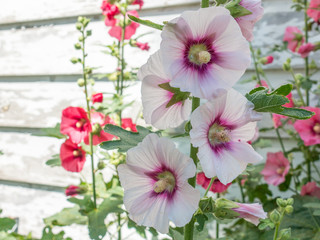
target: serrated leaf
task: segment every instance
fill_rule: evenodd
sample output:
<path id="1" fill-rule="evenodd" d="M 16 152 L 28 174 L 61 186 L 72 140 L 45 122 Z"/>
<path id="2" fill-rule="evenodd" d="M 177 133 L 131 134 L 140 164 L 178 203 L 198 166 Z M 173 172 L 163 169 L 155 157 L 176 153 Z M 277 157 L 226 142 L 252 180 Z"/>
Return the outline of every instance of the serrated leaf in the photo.
<path id="1" fill-rule="evenodd" d="M 281 95 L 286 97 L 292 90 L 293 88 L 292 84 L 286 84 L 284 85 L 283 85 L 271 92 L 270 95 L 277 94 L 277 95 Z"/>
<path id="2" fill-rule="evenodd" d="M 135 222 L 130 219 L 128 221 L 128 226 L 129 230 L 131 228 L 135 228 L 136 232 L 141 236 L 144 238 L 146 238 L 146 231 L 145 233 L 146 227 L 137 225 Z"/>
<path id="3" fill-rule="evenodd" d="M 14 227 L 16 223 L 14 219 L 8 218 L 0 218 L 0 231 L 9 231 Z"/>
<path id="4" fill-rule="evenodd" d="M 193 217 L 195 217 L 197 223 L 196 228 L 199 232 L 203 231 L 205 224 L 208 219 L 208 217 L 204 214 L 197 214 Z"/>
<path id="5" fill-rule="evenodd" d="M 112 198 L 108 198 L 103 201 L 98 208 L 99 209 L 94 209 L 90 212 L 88 214 L 88 226 L 90 238 L 94 240 L 100 240 L 105 236 L 107 229 L 106 225 L 104 222 L 105 219 L 109 213 L 120 213 L 124 211 L 118 206 L 123 202 L 119 200 Z"/>
<path id="6" fill-rule="evenodd" d="M 107 124 L 104 130 L 107 132 L 120 138 L 120 140 L 116 140 L 104 142 L 101 145 L 101 147 L 107 150 L 119 149 L 117 150 L 120 152 L 127 152 L 129 149 L 134 147 L 138 145 L 148 134 L 152 133 L 150 130 L 141 126 L 136 126 L 138 132 L 135 132 L 127 131 L 118 126 L 113 125 L 111 124 Z"/>
<path id="7" fill-rule="evenodd" d="M 56 234 L 53 233 L 51 227 L 45 227 L 43 231 L 42 237 L 41 240 L 72 240 L 72 239 L 68 237 L 66 238 L 64 238 L 64 233 L 65 235 L 64 231 L 62 231 Z"/>
<path id="8" fill-rule="evenodd" d="M 58 154 L 54 155 L 53 154 L 52 158 L 46 161 L 46 165 L 47 165 L 51 167 L 61 166 L 61 164 L 60 155 Z"/>
<path id="9" fill-rule="evenodd" d="M 70 225 L 74 223 L 78 224 L 83 225 L 87 224 L 87 217 L 84 216 L 80 214 L 79 209 L 80 211 L 80 207 L 77 205 L 72 208 L 65 208 L 60 212 L 54 215 L 44 219 L 44 223 L 48 226 L 66 226 Z"/>
<path id="10" fill-rule="evenodd" d="M 60 139 L 66 138 L 66 136 L 62 134 L 61 135 L 60 128 L 60 123 L 57 123 L 55 127 L 51 128 L 42 128 L 40 133 L 36 134 L 32 134 L 32 135 L 37 136 L 43 136 L 54 137 Z"/>
<path id="11" fill-rule="evenodd" d="M 94 204 L 92 200 L 91 201 L 91 196 L 85 195 L 83 199 L 75 198 L 69 198 L 68 201 L 76 204 L 80 207 L 79 212 L 84 215 L 86 215 L 94 209 Z"/>
<path id="12" fill-rule="evenodd" d="M 281 107 L 283 108 L 283 110 L 279 112 L 275 112 L 275 113 L 290 117 L 297 119 L 303 120 L 308 119 L 314 115 L 315 113 L 312 112 L 304 109 L 294 108 Z"/>

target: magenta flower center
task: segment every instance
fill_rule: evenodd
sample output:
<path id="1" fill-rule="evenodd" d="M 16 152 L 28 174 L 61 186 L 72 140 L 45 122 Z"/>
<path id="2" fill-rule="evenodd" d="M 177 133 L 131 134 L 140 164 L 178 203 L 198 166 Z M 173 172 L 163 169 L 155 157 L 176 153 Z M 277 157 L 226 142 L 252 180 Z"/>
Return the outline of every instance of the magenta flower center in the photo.
<path id="1" fill-rule="evenodd" d="M 320 124 L 318 123 L 316 123 L 313 128 L 313 130 L 316 134 L 320 134 Z"/>
<path id="2" fill-rule="evenodd" d="M 172 193 L 175 187 L 176 183 L 175 177 L 174 176 L 171 172 L 167 171 L 166 171 L 159 173 L 157 176 L 158 181 L 155 182 L 153 186 L 153 189 L 155 193 L 161 193 L 165 191 Z"/>
<path id="3" fill-rule="evenodd" d="M 79 128 L 81 128 L 86 122 L 86 120 L 85 119 L 81 119 L 76 123 L 76 127 Z"/>
<path id="4" fill-rule="evenodd" d="M 73 152 L 73 156 L 76 157 L 80 157 L 82 154 L 80 150 L 74 150 Z"/>
<path id="5" fill-rule="evenodd" d="M 214 123 L 210 128 L 208 134 L 208 138 L 211 145 L 214 146 L 218 145 L 222 143 L 225 143 L 230 141 L 230 137 L 229 136 L 230 130 L 227 128 L 216 123 Z"/>

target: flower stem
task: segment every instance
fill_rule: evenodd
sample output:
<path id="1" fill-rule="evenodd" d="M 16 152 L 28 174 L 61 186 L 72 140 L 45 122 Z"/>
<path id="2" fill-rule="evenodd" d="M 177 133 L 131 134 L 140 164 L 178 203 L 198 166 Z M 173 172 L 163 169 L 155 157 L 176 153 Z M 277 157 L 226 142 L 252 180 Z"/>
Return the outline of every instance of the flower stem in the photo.
<path id="1" fill-rule="evenodd" d="M 258 82 L 260 85 L 261 87 L 262 85 L 262 84 L 259 71 L 258 70 L 258 63 L 257 63 L 253 47 L 250 41 L 249 43 L 250 49 L 254 63 L 255 71 L 257 78 Z"/>
<path id="2" fill-rule="evenodd" d="M 204 197 L 206 197 L 215 179 L 215 177 L 211 178 L 210 182 L 205 192 Z"/>
<path id="3" fill-rule="evenodd" d="M 307 11 L 308 1 L 306 0 L 304 0 L 304 7 L 305 5 L 304 13 L 305 31 L 305 43 L 308 43 L 309 38 L 308 35 L 308 20 Z M 305 69 L 306 81 L 309 81 L 309 59 L 307 56 L 305 59 Z M 308 107 L 309 105 L 309 89 L 306 89 L 306 103 Z"/>
<path id="4" fill-rule="evenodd" d="M 121 232 L 121 215 L 119 212 L 118 217 L 118 227 L 119 225 L 118 230 L 118 240 L 121 240 L 122 239 Z"/>
<path id="5" fill-rule="evenodd" d="M 245 203 L 245 196 L 243 190 L 243 188 L 241 184 L 241 180 L 239 179 L 238 179 L 238 184 L 239 186 L 242 199 L 242 203 Z"/>
<path id="6" fill-rule="evenodd" d="M 301 103 L 302 101 L 303 106 L 306 106 L 306 104 L 303 97 L 300 87 L 300 83 L 298 83 L 298 80 L 296 78 L 294 73 L 292 69 L 290 69 L 290 72 L 296 84 L 297 91 L 300 98 Z"/>
<path id="7" fill-rule="evenodd" d="M 216 239 L 219 239 L 219 223 L 216 219 Z M 220 193 L 217 193 L 217 198 L 220 198 Z"/>
<path id="8" fill-rule="evenodd" d="M 280 219 L 278 223 L 276 223 L 274 235 L 273 240 L 277 240 L 279 231 L 280 224 L 281 224 L 284 214 L 284 210 L 282 210 L 281 213 Z"/>
<path id="9" fill-rule="evenodd" d="M 85 37 L 84 30 L 81 30 L 81 32 L 83 39 L 82 44 L 83 42 L 82 51 L 82 67 L 85 90 L 85 93 L 87 109 L 88 117 L 91 124 L 91 116 L 90 109 L 91 111 L 90 104 L 90 99 L 88 95 L 87 80 L 87 75 L 85 63 L 86 54 L 85 49 Z M 97 207 L 96 200 L 95 178 L 94 160 L 93 151 L 93 135 L 91 131 L 89 134 L 89 137 L 90 153 L 91 161 L 91 166 L 92 178 L 93 190 L 94 208 L 96 208 Z"/>

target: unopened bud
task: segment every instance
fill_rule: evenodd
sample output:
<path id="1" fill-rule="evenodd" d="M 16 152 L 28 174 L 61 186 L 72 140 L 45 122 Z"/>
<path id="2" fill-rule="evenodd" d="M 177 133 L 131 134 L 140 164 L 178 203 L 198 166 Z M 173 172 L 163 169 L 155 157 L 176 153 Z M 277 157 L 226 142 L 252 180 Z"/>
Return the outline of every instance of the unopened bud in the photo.
<path id="1" fill-rule="evenodd" d="M 81 16 L 78 17 L 78 22 L 82 23 L 84 20 L 85 19 Z"/>
<path id="2" fill-rule="evenodd" d="M 82 28 L 82 24 L 78 22 L 77 24 L 76 22 L 76 28 L 77 30 L 81 30 Z"/>
<path id="3" fill-rule="evenodd" d="M 276 209 L 272 211 L 270 215 L 270 220 L 274 223 L 279 223 L 281 215 L 280 214 L 278 211 L 278 209 L 277 211 Z"/>
<path id="4" fill-rule="evenodd" d="M 287 214 L 291 214 L 293 211 L 293 207 L 290 205 L 289 205 L 285 207 L 285 211 Z"/>
<path id="5" fill-rule="evenodd" d="M 74 45 L 75 49 L 81 49 L 81 44 L 79 43 L 77 43 Z"/>
<path id="6" fill-rule="evenodd" d="M 99 161 L 98 164 L 98 166 L 97 166 L 99 170 L 100 170 L 104 169 L 106 165 L 103 161 Z"/>
<path id="7" fill-rule="evenodd" d="M 220 198 L 216 200 L 216 208 L 220 208 L 223 209 L 221 208 L 227 209 L 238 208 L 239 206 L 239 205 L 232 201 L 227 199 L 221 198 Z"/>
<path id="8" fill-rule="evenodd" d="M 70 61 L 74 64 L 78 63 L 78 58 L 74 58 L 76 57 L 70 59 Z"/>
<path id="9" fill-rule="evenodd" d="M 287 204 L 286 200 L 279 198 L 278 199 L 277 197 L 276 202 L 279 207 L 286 207 L 287 205 Z"/>
<path id="10" fill-rule="evenodd" d="M 95 85 L 95 80 L 91 78 L 92 79 L 89 79 L 90 84 L 93 86 Z"/>
<path id="11" fill-rule="evenodd" d="M 83 38 L 85 37 L 81 36 L 77 39 L 81 42 L 85 39 Z"/>
<path id="12" fill-rule="evenodd" d="M 92 31 L 91 30 L 87 30 L 86 33 L 87 36 L 91 36 L 92 35 Z"/>
<path id="13" fill-rule="evenodd" d="M 210 197 L 211 198 L 207 198 L 201 199 L 199 203 L 199 208 L 203 211 L 201 212 L 208 213 L 212 213 L 214 211 L 215 207 L 215 205 L 214 200 Z"/>
<path id="14" fill-rule="evenodd" d="M 293 205 L 294 203 L 294 199 L 292 198 L 288 198 L 287 201 L 288 206 L 289 205 Z"/>
<path id="15" fill-rule="evenodd" d="M 279 236 L 279 238 L 277 239 L 282 240 L 287 240 L 291 238 L 291 230 L 289 227 L 288 229 L 284 229 L 280 231 Z"/>
<path id="16" fill-rule="evenodd" d="M 84 79 L 81 78 L 77 80 L 77 83 L 79 87 L 83 87 L 85 84 L 85 83 Z"/>
<path id="17" fill-rule="evenodd" d="M 290 71 L 291 69 L 291 68 L 290 64 L 286 63 L 284 63 L 283 66 L 283 70 L 286 71 Z"/>
<path id="18" fill-rule="evenodd" d="M 100 135 L 100 134 L 102 130 L 102 128 L 100 124 L 99 123 L 95 123 L 92 128 L 92 133 L 95 135 Z"/>
<path id="19" fill-rule="evenodd" d="M 300 82 L 302 82 L 304 79 L 303 75 L 299 73 L 295 74 L 296 81 L 297 80 Z"/>

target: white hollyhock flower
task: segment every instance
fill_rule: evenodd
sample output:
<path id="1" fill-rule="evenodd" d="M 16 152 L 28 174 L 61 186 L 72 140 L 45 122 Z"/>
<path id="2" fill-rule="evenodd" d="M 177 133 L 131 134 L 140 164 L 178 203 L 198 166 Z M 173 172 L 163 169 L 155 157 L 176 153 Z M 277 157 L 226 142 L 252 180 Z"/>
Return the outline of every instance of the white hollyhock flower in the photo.
<path id="1" fill-rule="evenodd" d="M 165 26 L 161 34 L 162 40 L 160 50 L 162 56 L 165 71 L 171 79 L 170 85 L 186 92 L 191 92 L 194 96 L 210 100 L 225 93 L 238 81 L 250 64 L 250 52 L 248 44 L 242 34 L 239 26 L 228 10 L 223 7 L 210 7 L 208 8 L 202 8 L 196 11 L 186 11 L 181 16 L 170 21 Z"/>
<path id="2" fill-rule="evenodd" d="M 141 90 L 143 109 L 143 113 L 146 123 L 150 124 L 159 129 L 173 128 L 179 126 L 181 123 L 189 118 L 191 111 L 191 100 L 188 99 L 189 93 L 182 93 L 177 89 L 170 87 L 169 83 L 170 79 L 163 69 L 163 64 L 162 59 L 158 51 L 150 57 L 147 63 L 141 67 L 138 73 L 138 77 L 142 82 Z M 180 95 L 182 98 L 179 99 Z"/>
<path id="3" fill-rule="evenodd" d="M 155 134 L 149 134 L 138 146 L 131 149 L 127 152 L 127 159 L 126 164 L 122 164 L 118 166 L 118 171 L 121 184 L 124 189 L 124 203 L 125 207 L 129 213 L 129 217 L 139 225 L 153 227 L 161 233 L 167 233 L 169 228 L 169 219 L 177 226 L 181 227 L 188 223 L 191 219 L 193 214 L 197 209 L 200 198 L 200 192 L 189 185 L 187 180 L 195 175 L 196 169 L 195 165 L 191 159 L 177 150 L 174 144 L 171 140 L 164 138 L 160 138 Z"/>
<path id="4" fill-rule="evenodd" d="M 224 184 L 230 183 L 240 174 L 244 171 L 248 163 L 254 163 L 263 159 L 253 148 L 248 142 L 255 135 L 256 122 L 252 122 L 261 119 L 261 115 L 252 110 L 254 105 L 235 90 L 231 89 L 224 95 L 197 108 L 191 115 L 191 121 L 192 129 L 190 132 L 191 143 L 196 147 L 200 147 L 197 154 L 206 177 L 211 178 L 215 176 Z"/>

